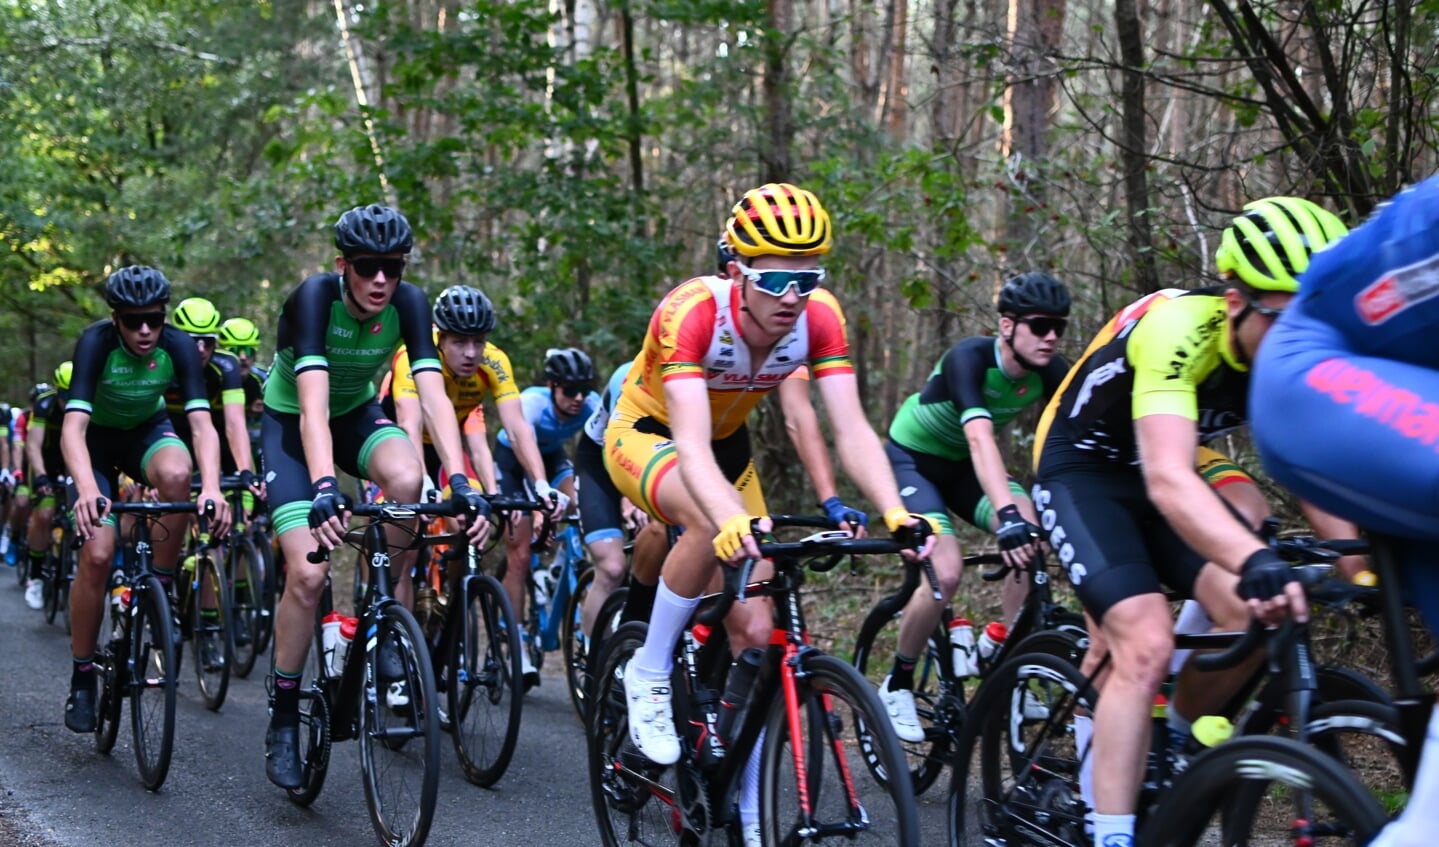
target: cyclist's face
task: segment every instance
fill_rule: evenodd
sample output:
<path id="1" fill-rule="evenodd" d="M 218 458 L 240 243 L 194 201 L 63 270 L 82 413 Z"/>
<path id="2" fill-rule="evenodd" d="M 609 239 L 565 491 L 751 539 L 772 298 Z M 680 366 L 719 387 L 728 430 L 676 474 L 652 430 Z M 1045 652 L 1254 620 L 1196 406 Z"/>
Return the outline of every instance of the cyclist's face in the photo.
<path id="1" fill-rule="evenodd" d="M 336 258 L 336 268 L 344 277 L 354 304 L 367 316 L 376 315 L 388 305 L 399 283 L 406 258 L 405 253 L 379 254 L 360 254 L 348 257 L 342 256 Z"/>
<path id="2" fill-rule="evenodd" d="M 453 375 L 465 380 L 474 374 L 483 360 L 483 353 L 487 339 L 485 335 L 475 336 L 465 336 L 440 332 L 438 344 L 439 350 L 445 365 Z"/>
<path id="3" fill-rule="evenodd" d="M 748 281 L 736 262 L 730 262 L 728 266 L 732 280 L 744 288 L 744 313 L 764 334 L 774 338 L 782 337 L 790 332 L 806 308 L 808 297 L 799 295 L 796 286 L 791 285 L 782 295 L 776 296 L 756 288 L 755 284 Z M 765 255 L 746 260 L 745 264 L 753 270 L 806 270 L 817 267 L 817 258 L 800 256 L 777 256 Z"/>
<path id="4" fill-rule="evenodd" d="M 1057 353 L 1063 330 L 1059 328 L 1062 324 L 1056 323 L 1066 320 L 1056 316 L 1026 315 L 1019 318 L 1002 317 L 1001 331 L 1010 335 L 1015 352 L 1025 360 L 1037 366 L 1047 365 Z"/>
<path id="5" fill-rule="evenodd" d="M 202 361 L 202 365 L 208 366 L 216 348 L 216 338 L 205 336 L 192 336 Z"/>
<path id="6" fill-rule="evenodd" d="M 1230 288 L 1225 291 L 1226 302 L 1235 346 L 1247 361 L 1252 362 L 1265 336 L 1283 310 L 1288 307 L 1294 295 L 1286 292 L 1258 292 L 1251 298 L 1238 288 Z M 1242 313 L 1243 320 L 1237 320 Z"/>
<path id="7" fill-rule="evenodd" d="M 148 307 L 129 307 L 118 309 L 112 312 L 112 320 L 126 346 L 137 355 L 144 356 L 151 352 L 157 345 L 165 323 L 165 313 L 162 305 Z"/>
<path id="8" fill-rule="evenodd" d="M 591 390 L 591 386 L 580 384 L 564 384 L 551 381 L 549 385 L 552 395 L 552 399 L 557 412 L 564 417 L 571 417 L 577 414 L 583 409 L 586 398 Z"/>

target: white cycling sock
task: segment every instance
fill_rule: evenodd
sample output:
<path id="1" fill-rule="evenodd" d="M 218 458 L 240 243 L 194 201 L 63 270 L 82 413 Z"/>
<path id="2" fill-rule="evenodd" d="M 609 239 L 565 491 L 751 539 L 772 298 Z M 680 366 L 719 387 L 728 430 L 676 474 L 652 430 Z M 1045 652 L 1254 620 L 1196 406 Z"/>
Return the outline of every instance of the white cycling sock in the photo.
<path id="1" fill-rule="evenodd" d="M 1095 830 L 1093 843 L 1105 847 L 1131 847 L 1134 843 L 1134 832 L 1135 814 L 1124 815 L 1104 814 L 1094 813 Z"/>
<path id="2" fill-rule="evenodd" d="M 653 608 L 650 615 L 648 632 L 645 642 L 635 655 L 630 664 L 645 679 L 669 679 L 673 666 L 674 649 L 681 633 L 688 624 L 701 598 L 685 598 L 673 592 L 661 577 L 658 583 Z"/>
<path id="3" fill-rule="evenodd" d="M 1433 843 L 1433 833 L 1439 829 L 1439 804 L 1432 801 L 1439 796 L 1439 708 L 1435 708 L 1430 719 L 1413 790 L 1410 795 L 1413 801 L 1409 802 L 1401 815 L 1391 823 L 1370 843 L 1370 847 L 1427 847 Z"/>
<path id="4" fill-rule="evenodd" d="M 1095 802 L 1093 780 L 1093 770 L 1094 756 L 1089 749 L 1093 730 L 1093 717 L 1088 715 L 1074 715 L 1073 722 L 1076 752 L 1081 762 L 1079 777 L 1081 796 L 1086 808 L 1086 827 L 1092 830 Z"/>
<path id="5" fill-rule="evenodd" d="M 747 762 L 741 779 L 739 803 L 739 817 L 742 825 L 749 825 L 759 822 L 759 790 L 761 758 L 767 730 L 762 729 Z"/>

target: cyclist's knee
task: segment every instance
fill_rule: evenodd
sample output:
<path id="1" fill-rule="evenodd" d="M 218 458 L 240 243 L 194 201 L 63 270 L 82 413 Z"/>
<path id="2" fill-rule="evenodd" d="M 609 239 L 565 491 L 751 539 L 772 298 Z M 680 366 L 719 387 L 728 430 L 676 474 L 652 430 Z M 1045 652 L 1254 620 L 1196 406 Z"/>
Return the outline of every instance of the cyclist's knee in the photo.
<path id="1" fill-rule="evenodd" d="M 313 564 L 302 558 L 299 562 L 287 561 L 286 584 L 286 594 L 291 597 L 304 608 L 311 609 L 317 605 L 326 580 L 327 570 L 324 564 Z"/>
<path id="2" fill-rule="evenodd" d="M 763 647 L 769 644 L 774 629 L 773 610 L 773 603 L 766 598 L 753 598 L 743 605 L 735 603 L 725 620 L 725 627 L 729 637 L 732 649 L 736 653 L 748 647 Z"/>

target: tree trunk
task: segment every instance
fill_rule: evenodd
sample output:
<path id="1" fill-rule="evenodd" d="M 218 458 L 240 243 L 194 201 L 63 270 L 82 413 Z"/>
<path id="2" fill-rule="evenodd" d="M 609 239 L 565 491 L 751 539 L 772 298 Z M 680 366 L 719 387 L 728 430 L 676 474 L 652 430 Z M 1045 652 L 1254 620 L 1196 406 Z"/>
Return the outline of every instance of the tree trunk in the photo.
<path id="1" fill-rule="evenodd" d="M 1132 267 L 1136 289 L 1146 293 L 1156 291 L 1160 288 L 1152 250 L 1149 192 L 1145 167 L 1148 161 L 1147 150 L 1146 115 L 1144 103 L 1144 58 L 1143 39 L 1135 0 L 1115 0 L 1116 29 L 1124 68 L 1121 101 L 1122 125 L 1119 148 L 1123 171 Z"/>

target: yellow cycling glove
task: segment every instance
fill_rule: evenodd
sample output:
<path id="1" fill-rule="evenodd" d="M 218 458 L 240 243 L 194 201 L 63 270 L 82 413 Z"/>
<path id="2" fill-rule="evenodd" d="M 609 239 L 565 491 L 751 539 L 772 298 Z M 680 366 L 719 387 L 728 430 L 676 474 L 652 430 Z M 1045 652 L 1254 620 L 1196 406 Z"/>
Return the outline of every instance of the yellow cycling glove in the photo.
<path id="1" fill-rule="evenodd" d="M 906 544 L 912 544 L 916 550 L 921 549 L 927 536 L 938 536 L 941 531 L 939 524 L 934 519 L 922 514 L 910 513 L 904 506 L 896 506 L 886 511 L 883 516 L 884 521 L 892 536 Z M 919 521 L 919 525 L 910 530 L 905 523 L 912 518 Z"/>
<path id="2" fill-rule="evenodd" d="M 752 534 L 751 525 L 752 517 L 745 514 L 737 514 L 732 516 L 723 523 L 713 541 L 714 550 L 719 559 L 727 561 L 742 548 L 744 538 Z"/>

